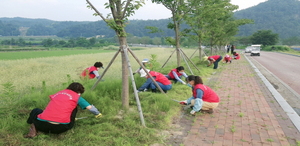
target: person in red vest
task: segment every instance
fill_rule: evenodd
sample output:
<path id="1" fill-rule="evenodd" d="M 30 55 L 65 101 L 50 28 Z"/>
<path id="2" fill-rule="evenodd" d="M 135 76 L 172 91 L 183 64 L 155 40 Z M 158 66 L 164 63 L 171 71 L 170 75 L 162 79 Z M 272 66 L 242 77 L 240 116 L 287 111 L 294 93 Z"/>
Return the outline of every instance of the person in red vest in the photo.
<path id="1" fill-rule="evenodd" d="M 232 60 L 232 57 L 231 59 L 230 55 L 226 54 L 223 61 L 226 63 L 230 62 L 231 64 Z"/>
<path id="2" fill-rule="evenodd" d="M 42 132 L 47 133 L 59 134 L 71 129 L 74 125 L 77 111 L 77 104 L 83 109 L 87 109 L 98 118 L 102 116 L 96 107 L 88 103 L 81 95 L 85 92 L 83 85 L 77 82 L 73 82 L 65 89 L 60 91 L 55 94 L 49 96 L 50 100 L 48 104 L 44 110 L 37 108 L 33 109 L 30 114 L 28 120 L 27 118 L 27 123 L 30 124 L 30 130 L 28 134 L 23 137 L 28 138 L 32 138 L 37 136 L 37 130 Z"/>
<path id="3" fill-rule="evenodd" d="M 189 84 L 192 86 L 192 90 L 193 96 L 183 102 L 180 102 L 180 104 L 186 104 L 191 106 L 192 108 L 190 114 L 195 115 L 195 113 L 200 111 L 210 113 L 210 114 L 213 113 L 213 109 L 217 107 L 220 101 L 220 100 L 217 94 L 209 87 L 205 85 L 203 85 L 203 82 L 201 78 L 202 77 L 191 75 L 187 78 L 188 85 Z"/>
<path id="4" fill-rule="evenodd" d="M 162 89 L 165 93 L 172 88 L 172 84 L 171 81 L 162 74 L 158 72 L 147 70 L 152 77 L 153 77 L 156 82 Z M 153 93 L 156 93 L 157 91 L 156 86 L 151 79 L 143 69 L 141 70 L 140 71 L 140 77 L 145 77 L 147 79 L 145 83 L 139 88 L 138 87 L 138 92 L 142 92 L 150 88 L 151 88 Z"/>
<path id="5" fill-rule="evenodd" d="M 233 52 L 233 58 L 236 60 L 240 59 L 240 56 L 237 52 Z"/>
<path id="6" fill-rule="evenodd" d="M 215 64 L 214 65 L 213 69 L 217 69 L 218 67 L 218 63 L 222 60 L 222 56 L 218 55 L 213 55 L 215 56 L 210 56 L 206 59 L 210 62 L 207 66 L 208 68 L 211 64 Z"/>
<path id="7" fill-rule="evenodd" d="M 95 62 L 94 66 L 89 67 L 84 70 L 81 74 L 82 79 L 83 78 L 87 77 L 87 73 L 89 75 L 89 79 L 92 79 L 96 77 L 97 79 L 101 77 L 100 76 L 98 70 L 101 68 L 103 68 L 103 64 L 100 62 Z"/>
<path id="8" fill-rule="evenodd" d="M 185 72 L 184 71 L 184 67 L 182 66 L 180 66 L 176 68 L 171 70 L 168 75 L 164 75 L 170 80 L 173 80 L 176 84 L 178 80 L 180 82 L 183 84 L 187 84 L 182 80 L 181 81 L 181 77 L 184 76 L 186 79 L 187 77 L 187 76 Z"/>

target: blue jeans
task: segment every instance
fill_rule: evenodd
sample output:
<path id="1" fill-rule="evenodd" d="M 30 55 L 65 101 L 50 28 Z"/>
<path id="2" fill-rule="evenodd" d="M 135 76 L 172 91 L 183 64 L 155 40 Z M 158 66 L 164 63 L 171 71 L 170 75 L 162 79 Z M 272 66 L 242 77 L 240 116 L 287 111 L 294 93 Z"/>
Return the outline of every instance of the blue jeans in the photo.
<path id="1" fill-rule="evenodd" d="M 195 102 L 193 106 L 193 110 L 196 112 L 200 111 L 200 109 L 201 109 L 203 104 L 203 100 L 199 98 L 196 98 L 196 100 L 193 96 L 191 97 L 188 99 L 187 98 L 187 103 L 188 105 L 191 104 L 191 100 L 193 100 L 194 98 Z"/>
<path id="2" fill-rule="evenodd" d="M 213 69 L 217 69 L 218 67 L 218 63 L 222 60 L 222 56 L 221 56 L 214 62 L 214 66 Z"/>
<path id="3" fill-rule="evenodd" d="M 148 78 L 146 82 L 137 90 L 142 91 L 145 89 L 150 89 L 148 88 L 155 89 L 156 89 L 156 87 L 152 80 L 150 79 L 152 78 Z M 171 89 L 172 88 L 172 84 L 168 85 L 163 85 L 163 84 L 159 82 L 155 82 L 163 89 L 161 90 L 166 90 L 166 91 Z"/>

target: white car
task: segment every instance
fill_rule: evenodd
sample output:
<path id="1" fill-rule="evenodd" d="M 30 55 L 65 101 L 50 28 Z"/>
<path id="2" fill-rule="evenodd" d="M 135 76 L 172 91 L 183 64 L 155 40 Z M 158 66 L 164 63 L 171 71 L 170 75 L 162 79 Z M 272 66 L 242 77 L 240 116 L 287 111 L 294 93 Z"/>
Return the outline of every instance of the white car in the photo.
<path id="1" fill-rule="evenodd" d="M 251 53 L 252 47 L 251 46 L 247 46 L 245 49 L 245 53 Z"/>
<path id="2" fill-rule="evenodd" d="M 256 55 L 259 56 L 260 56 L 260 51 L 261 47 L 260 49 L 261 45 L 250 45 L 252 46 L 251 55 L 252 56 Z"/>

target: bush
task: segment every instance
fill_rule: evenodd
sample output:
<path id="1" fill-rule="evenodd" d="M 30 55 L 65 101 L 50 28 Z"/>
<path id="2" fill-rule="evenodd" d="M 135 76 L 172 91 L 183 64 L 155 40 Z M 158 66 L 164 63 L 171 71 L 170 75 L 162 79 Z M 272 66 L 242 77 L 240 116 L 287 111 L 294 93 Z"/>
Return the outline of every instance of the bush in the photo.
<path id="1" fill-rule="evenodd" d="M 263 47 L 263 50 L 268 51 L 291 51 L 292 49 L 291 48 L 287 46 L 282 46 L 277 45 L 273 46 L 269 46 Z"/>

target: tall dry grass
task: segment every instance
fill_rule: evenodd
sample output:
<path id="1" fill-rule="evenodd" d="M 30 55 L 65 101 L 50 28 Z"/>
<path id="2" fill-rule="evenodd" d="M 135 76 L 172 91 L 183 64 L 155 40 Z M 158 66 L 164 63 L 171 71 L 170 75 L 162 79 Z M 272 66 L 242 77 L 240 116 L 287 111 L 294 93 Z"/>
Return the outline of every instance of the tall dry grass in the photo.
<path id="1" fill-rule="evenodd" d="M 108 53 L 103 53 L 89 54 L 75 55 L 59 57 L 53 57 L 41 58 L 29 59 L 1 61 L 0 68 L 0 84 L 11 83 L 15 86 L 16 92 L 25 92 L 29 89 L 38 87 L 42 86 L 42 82 L 46 82 L 46 86 L 56 86 L 61 84 L 68 80 L 78 81 L 80 80 L 79 75 L 83 69 L 93 65 L 97 61 L 101 61 L 104 65 L 105 68 L 111 60 L 113 56 L 117 52 L 112 52 Z M 143 50 L 139 50 L 133 51 L 136 56 L 141 60 L 144 58 L 150 58 L 152 53 L 157 55 L 157 61 L 162 65 L 167 59 L 171 54 L 174 48 L 146 48 Z M 104 77 L 104 80 L 107 81 L 114 79 L 121 78 L 121 56 L 120 53 Z M 139 66 L 137 62 L 133 58 L 130 53 L 129 56 L 130 60 L 133 70 L 136 70 Z M 176 65 L 176 54 L 174 53 L 167 65 Z M 192 49 L 185 49 L 184 52 L 188 55 L 190 55 L 196 50 Z M 0 86 L 0 90 L 1 92 L 4 86 Z M 100 69 L 100 75 L 103 71 L 103 69 Z"/>

